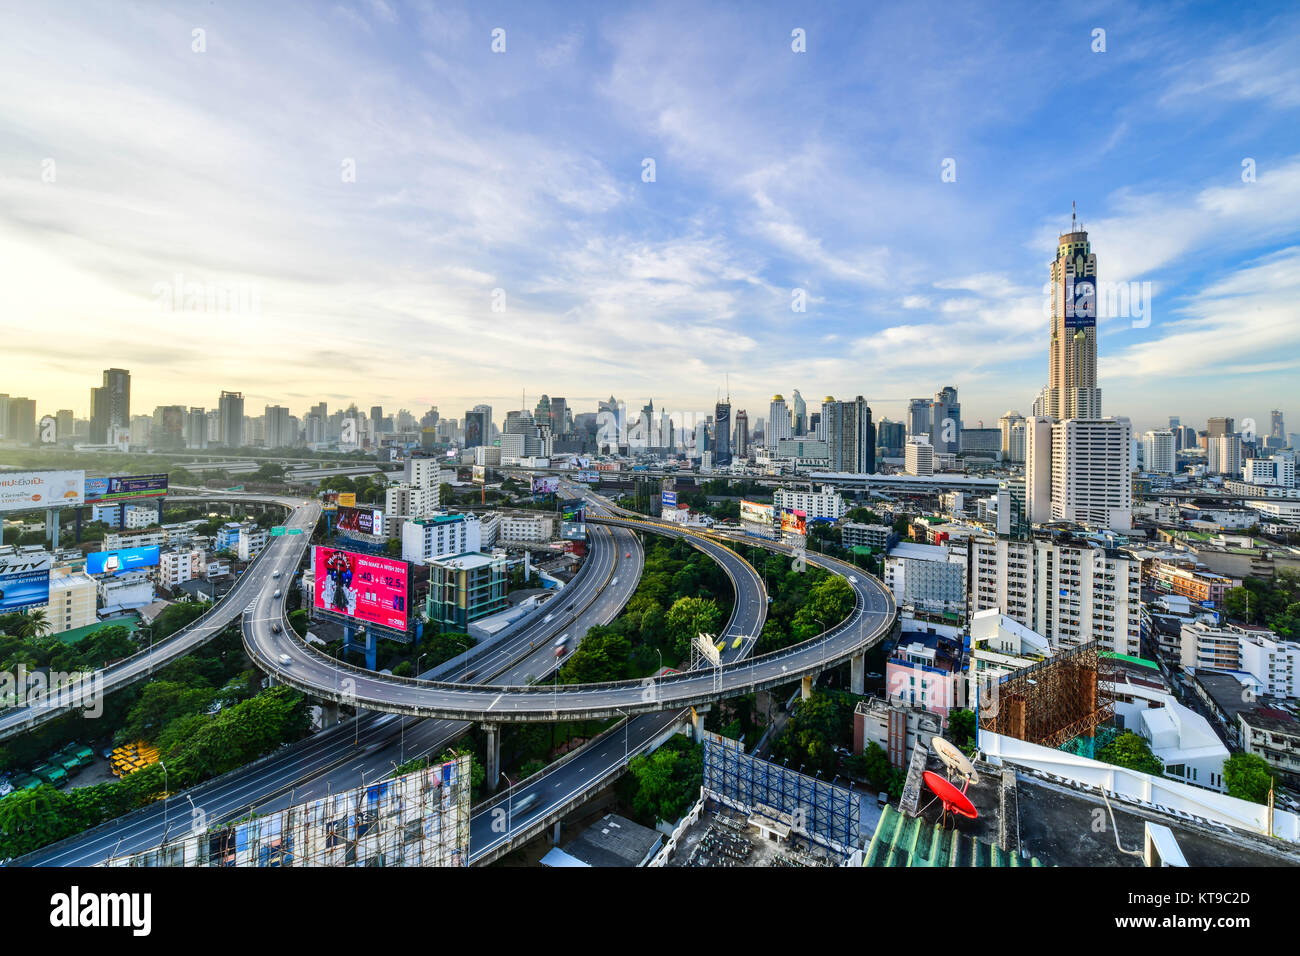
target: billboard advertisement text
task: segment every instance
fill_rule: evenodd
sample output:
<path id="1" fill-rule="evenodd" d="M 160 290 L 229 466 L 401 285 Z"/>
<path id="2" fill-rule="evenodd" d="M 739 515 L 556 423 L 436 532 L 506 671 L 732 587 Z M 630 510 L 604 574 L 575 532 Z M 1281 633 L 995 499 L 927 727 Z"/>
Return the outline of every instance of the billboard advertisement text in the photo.
<path id="1" fill-rule="evenodd" d="M 1096 277 L 1081 277 L 1068 276 L 1066 280 L 1065 303 L 1065 327 L 1070 328 L 1087 328 L 1096 326 L 1097 304 Z"/>
<path id="2" fill-rule="evenodd" d="M 675 491 L 661 491 L 661 507 L 664 509 L 675 509 L 677 506 L 677 496 Z"/>
<path id="3" fill-rule="evenodd" d="M 781 530 L 785 533 L 791 533 L 803 535 L 807 535 L 807 523 L 806 512 L 802 510 L 782 509 L 781 518 Z"/>
<path id="4" fill-rule="evenodd" d="M 585 523 L 578 521 L 561 521 L 561 538 L 565 540 L 584 540 L 586 537 L 586 530 Z"/>
<path id="5" fill-rule="evenodd" d="M 575 477 L 575 480 L 580 482 L 597 483 L 600 481 L 600 477 L 599 472 L 588 470 L 578 472 Z"/>
<path id="6" fill-rule="evenodd" d="M 535 495 L 540 494 L 553 494 L 557 492 L 559 487 L 559 479 L 554 477 L 544 477 L 534 476 L 531 481 L 531 493 Z"/>
<path id="7" fill-rule="evenodd" d="M 773 505 L 753 502 L 742 499 L 740 503 L 740 517 L 742 521 L 761 524 L 771 527 L 773 520 Z"/>
<path id="8" fill-rule="evenodd" d="M 44 471 L 40 472 L 0 472 L 0 512 L 49 508 L 54 507 L 75 507 L 85 504 L 85 471 Z"/>
<path id="9" fill-rule="evenodd" d="M 0 557 L 0 614 L 49 603 L 50 571 L 53 557 L 47 553 L 30 554 Z"/>
<path id="10" fill-rule="evenodd" d="M 350 493 L 340 492 L 338 495 L 338 500 L 337 502 L 340 507 L 352 508 L 356 507 L 356 497 L 355 493 Z"/>
<path id="11" fill-rule="evenodd" d="M 115 476 L 93 477 L 85 479 L 85 502 L 90 503 L 97 503 L 119 501 L 138 498 L 166 496 L 168 489 L 168 474 L 152 474 L 136 476 Z"/>
<path id="12" fill-rule="evenodd" d="M 339 614 L 358 621 L 403 631 L 407 628 L 408 565 L 403 561 L 379 556 L 362 554 L 323 546 L 315 546 L 313 604 L 316 609 Z"/>
<path id="13" fill-rule="evenodd" d="M 93 575 L 104 574 L 120 574 L 130 571 L 159 565 L 160 556 L 160 546 L 149 546 L 88 553 L 86 560 L 86 572 Z"/>
<path id="14" fill-rule="evenodd" d="M 382 510 L 344 506 L 340 500 L 337 521 L 337 529 L 342 532 L 350 532 L 371 535 L 384 535 L 384 515 Z"/>

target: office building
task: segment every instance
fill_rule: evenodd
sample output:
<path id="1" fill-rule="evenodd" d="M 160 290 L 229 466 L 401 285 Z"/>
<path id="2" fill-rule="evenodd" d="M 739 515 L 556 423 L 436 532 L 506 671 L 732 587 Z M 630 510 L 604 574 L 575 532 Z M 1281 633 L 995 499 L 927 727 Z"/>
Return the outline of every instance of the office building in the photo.
<path id="1" fill-rule="evenodd" d="M 729 401 L 720 401 L 715 404 L 713 435 L 713 464 L 720 467 L 730 465 L 732 460 L 731 441 L 731 406 Z"/>
<path id="2" fill-rule="evenodd" d="M 505 609 L 508 578 L 505 557 L 484 554 L 476 551 L 429 559 L 429 592 L 426 601 L 426 611 L 431 622 L 446 630 L 465 632 L 471 622 Z"/>
<path id="3" fill-rule="evenodd" d="M 966 609 L 966 551 L 942 545 L 928 545 L 900 542 L 890 549 L 886 557 L 884 583 L 893 593 L 897 606 L 932 612 L 964 614 Z"/>
<path id="4" fill-rule="evenodd" d="M 907 436 L 924 436 L 928 438 L 930 434 L 932 421 L 931 408 L 931 400 L 917 397 L 909 402 L 907 424 Z"/>
<path id="5" fill-rule="evenodd" d="M 795 389 L 793 393 L 792 408 L 792 437 L 801 437 L 807 434 L 807 417 L 806 402 L 802 397 L 799 390 Z"/>
<path id="6" fill-rule="evenodd" d="M 515 513 L 502 513 L 500 528 L 498 539 L 501 545 L 540 545 L 549 543 L 554 537 L 556 532 L 556 524 L 554 516 L 543 514 Z"/>
<path id="7" fill-rule="evenodd" d="M 961 408 L 956 387 L 946 386 L 938 392 L 931 406 L 930 443 L 937 454 L 956 455 L 961 449 Z"/>
<path id="8" fill-rule="evenodd" d="M 291 447 L 297 444 L 297 434 L 291 426 L 291 416 L 287 407 L 275 405 L 264 407 L 264 424 L 263 443 L 266 448 L 274 449 Z"/>
<path id="9" fill-rule="evenodd" d="M 1243 467 L 1243 448 L 1240 436 L 1234 433 L 1220 433 L 1216 434 L 1212 432 L 1208 437 L 1207 450 L 1207 469 L 1210 474 L 1234 477 L 1242 475 Z"/>
<path id="10" fill-rule="evenodd" d="M 895 422 L 884 418 L 877 426 L 877 436 L 876 443 L 879 454 L 884 457 L 899 458 L 903 456 L 906 439 L 906 428 L 904 422 Z"/>
<path id="11" fill-rule="evenodd" d="M 933 476 L 935 468 L 935 458 L 934 449 L 929 443 L 928 437 L 923 435 L 915 435 L 909 437 L 905 450 L 905 470 L 907 474 L 919 476 Z"/>
<path id="12" fill-rule="evenodd" d="M 781 510 L 804 511 L 809 522 L 815 519 L 837 520 L 847 514 L 848 508 L 841 495 L 832 486 L 823 486 L 820 492 L 808 492 L 779 489 L 775 491 L 773 498 L 774 513 L 779 517 Z"/>
<path id="13" fill-rule="evenodd" d="M 1000 441 L 1000 448 L 1003 459 L 1015 462 L 1024 460 L 1023 445 L 1023 428 L 1021 435 L 1020 457 L 1016 458 L 1013 452 L 1013 433 L 1016 425 L 1023 425 L 1025 418 L 1017 411 L 1009 410 L 999 419 Z"/>
<path id="14" fill-rule="evenodd" d="M 741 409 L 736 412 L 735 421 L 735 432 L 734 457 L 740 459 L 748 459 L 749 451 L 749 424 L 746 410 Z"/>
<path id="15" fill-rule="evenodd" d="M 1072 217 L 1071 231 L 1060 236 L 1056 258 L 1050 268 L 1051 302 L 1051 335 L 1049 351 L 1049 377 L 1045 415 L 1056 420 L 1077 419 L 1095 420 L 1101 418 L 1101 391 L 1097 387 L 1097 338 L 1096 305 L 1097 262 L 1088 240 L 1088 235 Z"/>
<path id="16" fill-rule="evenodd" d="M 843 547 L 847 549 L 858 547 L 870 548 L 873 552 L 883 550 L 888 547 L 894 530 L 888 525 L 877 525 L 854 522 L 846 522 L 841 529 L 841 542 Z"/>

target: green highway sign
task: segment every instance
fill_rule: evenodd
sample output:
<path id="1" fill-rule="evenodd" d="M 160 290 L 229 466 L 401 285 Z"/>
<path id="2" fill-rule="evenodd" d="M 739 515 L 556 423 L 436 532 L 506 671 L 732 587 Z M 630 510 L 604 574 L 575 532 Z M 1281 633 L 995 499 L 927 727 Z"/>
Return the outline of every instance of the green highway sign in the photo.
<path id="1" fill-rule="evenodd" d="M 274 527 L 270 529 L 270 534 L 273 536 L 283 536 L 287 530 L 281 526 L 279 527 Z"/>

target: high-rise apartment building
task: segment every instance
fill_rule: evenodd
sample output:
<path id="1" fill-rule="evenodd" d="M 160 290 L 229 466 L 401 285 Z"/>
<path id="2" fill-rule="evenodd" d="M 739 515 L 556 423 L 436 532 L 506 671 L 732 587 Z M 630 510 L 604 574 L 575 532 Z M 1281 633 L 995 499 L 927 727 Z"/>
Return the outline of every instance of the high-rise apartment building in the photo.
<path id="1" fill-rule="evenodd" d="M 781 394 L 775 394 L 770 402 L 768 419 L 764 434 L 764 444 L 770 450 L 775 450 L 778 441 L 792 437 L 792 426 L 790 414 L 784 398 Z"/>
<path id="2" fill-rule="evenodd" d="M 875 472 L 876 434 L 871 410 L 863 396 L 859 395 L 853 401 L 838 401 L 828 398 L 822 405 L 823 425 L 826 436 L 830 471 L 860 474 L 870 474 Z"/>
<path id="3" fill-rule="evenodd" d="M 242 392 L 222 391 L 219 397 L 218 413 L 219 419 L 219 441 L 230 449 L 245 446 L 244 428 L 244 400 Z"/>
<path id="4" fill-rule="evenodd" d="M 1168 429 L 1146 431 L 1143 442 L 1144 471 L 1160 474 L 1172 474 L 1176 468 L 1175 438 L 1172 430 Z"/>
<path id="5" fill-rule="evenodd" d="M 1053 648 L 1067 648 L 1097 639 L 1103 649 L 1136 656 L 1140 651 L 1140 594 L 1141 562 L 1127 552 L 1067 536 L 1035 535 L 1030 539 L 979 537 L 971 538 L 970 614 L 992 607 L 1047 638 Z"/>
<path id="6" fill-rule="evenodd" d="M 1243 450 L 1240 436 L 1232 432 L 1215 434 L 1212 432 L 1208 439 L 1207 452 L 1207 465 L 1209 473 L 1234 477 L 1241 475 L 1243 468 Z"/>
<path id="7" fill-rule="evenodd" d="M 264 445 L 268 448 L 278 448 L 291 447 L 297 444 L 297 436 L 296 431 L 291 424 L 291 417 L 287 407 L 277 406 L 265 406 L 264 417 Z"/>
<path id="8" fill-rule="evenodd" d="M 1051 434 L 1051 519 L 1117 530 L 1129 530 L 1131 526 L 1132 500 L 1132 424 L 1127 418 L 1071 419 L 1053 424 Z"/>
<path id="9" fill-rule="evenodd" d="M 909 401 L 907 423 L 907 435 L 912 436 L 930 436 L 931 424 L 931 400 L 922 398 L 916 398 Z"/>
<path id="10" fill-rule="evenodd" d="M 103 370 L 103 386 L 91 389 L 91 419 L 90 440 L 92 444 L 106 444 L 111 441 L 114 429 L 130 430 L 130 374 L 128 370 L 118 369 Z"/>
<path id="11" fill-rule="evenodd" d="M 918 435 L 909 437 L 905 450 L 905 472 L 911 475 L 922 476 L 929 476 L 934 474 L 935 459 L 934 450 L 930 444 L 927 436 Z"/>
<path id="12" fill-rule="evenodd" d="M 1026 420 L 1018 411 L 1008 410 L 999 420 L 999 426 L 1001 433 L 1001 452 L 1003 459 L 1013 461 L 1023 461 L 1023 447 L 1021 451 L 1021 456 L 1018 460 L 1012 454 L 1012 433 L 1014 426 L 1018 423 L 1022 423 Z"/>
<path id="13" fill-rule="evenodd" d="M 1051 265 L 1051 334 L 1049 354 L 1049 381 L 1046 399 L 1046 415 L 1060 421 L 1067 419 L 1101 419 L 1101 393 L 1097 386 L 1097 271 L 1096 256 L 1091 250 L 1087 232 L 1079 228 L 1073 216 L 1071 231 L 1060 236 L 1056 258 Z"/>

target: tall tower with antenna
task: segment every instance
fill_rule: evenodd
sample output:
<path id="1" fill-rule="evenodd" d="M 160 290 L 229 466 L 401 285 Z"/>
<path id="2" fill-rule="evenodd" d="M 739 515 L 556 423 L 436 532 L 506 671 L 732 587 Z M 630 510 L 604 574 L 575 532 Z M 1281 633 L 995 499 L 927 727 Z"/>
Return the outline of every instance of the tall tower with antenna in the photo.
<path id="1" fill-rule="evenodd" d="M 1076 208 L 1072 202 L 1072 218 L 1070 231 L 1059 235 L 1057 256 L 1050 266 L 1051 314 L 1049 356 L 1049 378 L 1045 413 L 1056 420 L 1101 418 L 1101 392 L 1096 383 L 1097 361 L 1097 271 L 1096 256 L 1091 250 L 1087 232 L 1078 224 Z"/>
<path id="2" fill-rule="evenodd" d="M 715 466 L 729 466 L 732 461 L 731 430 L 731 407 L 729 393 L 729 373 L 727 379 L 727 395 L 725 400 L 718 400 L 715 405 L 714 423 L 713 460 Z"/>

